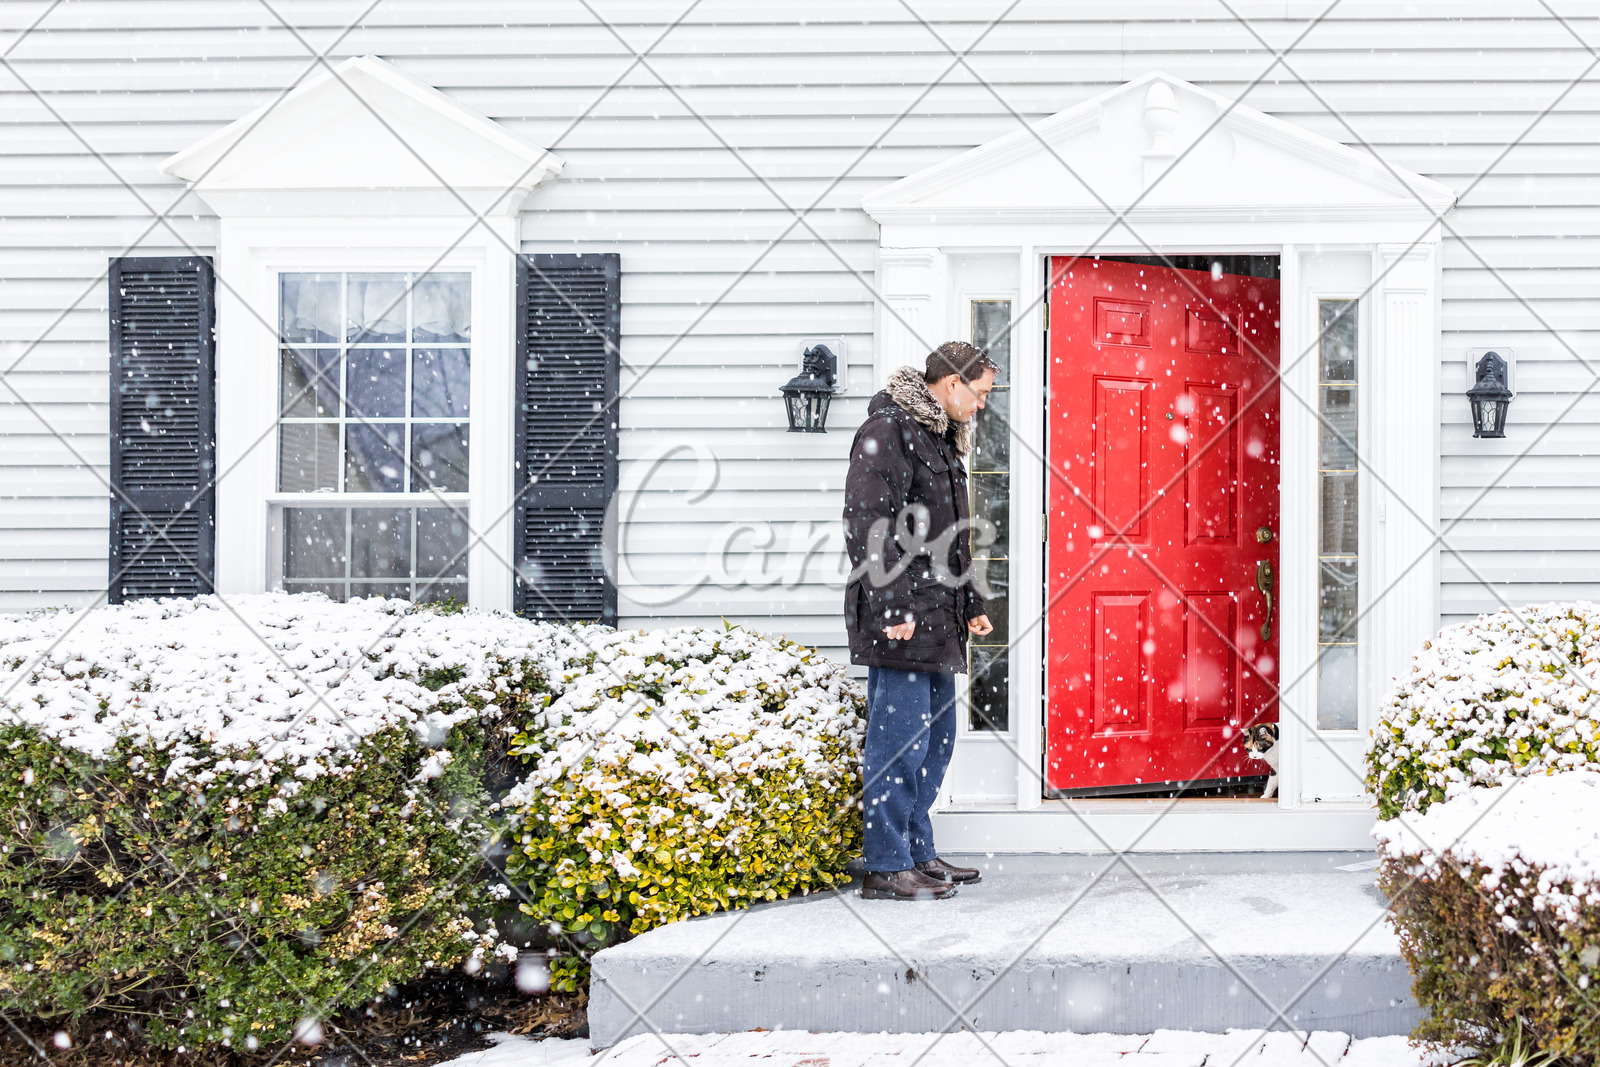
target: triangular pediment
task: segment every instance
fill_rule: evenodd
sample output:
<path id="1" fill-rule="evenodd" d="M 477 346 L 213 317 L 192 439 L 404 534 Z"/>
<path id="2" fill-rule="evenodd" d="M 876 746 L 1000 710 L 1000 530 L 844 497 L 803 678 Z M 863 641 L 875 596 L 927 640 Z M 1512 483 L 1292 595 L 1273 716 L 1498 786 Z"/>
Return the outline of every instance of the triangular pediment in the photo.
<path id="1" fill-rule="evenodd" d="M 880 222 L 953 222 L 965 219 L 1039 219 L 1102 216 L 1138 201 L 1135 216 L 1193 211 L 1212 217 L 1277 215 L 1310 218 L 1430 216 L 1454 204 L 1454 192 L 1434 180 L 1385 164 L 1369 155 L 1158 71 L 1099 95 L 1076 106 L 904 178 L 863 198 L 864 209 Z"/>
<path id="2" fill-rule="evenodd" d="M 514 214 L 530 191 L 560 175 L 563 161 L 378 57 L 362 56 L 346 60 L 163 162 L 162 171 L 186 181 L 221 214 L 466 214 L 463 198 L 477 211 Z"/>

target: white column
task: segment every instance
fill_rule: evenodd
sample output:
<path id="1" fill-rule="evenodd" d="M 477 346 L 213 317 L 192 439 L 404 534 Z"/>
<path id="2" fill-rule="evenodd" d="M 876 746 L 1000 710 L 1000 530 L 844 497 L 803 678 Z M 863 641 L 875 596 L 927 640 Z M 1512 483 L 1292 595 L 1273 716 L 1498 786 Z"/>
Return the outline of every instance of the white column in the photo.
<path id="1" fill-rule="evenodd" d="M 516 276 L 517 218 L 494 216 L 479 225 L 496 231 L 501 239 L 484 241 L 481 282 L 472 295 L 480 325 L 476 326 L 471 381 L 471 447 L 469 455 L 470 516 L 473 532 L 481 537 L 468 552 L 468 598 L 475 607 L 512 610 L 514 554 L 512 500 L 514 489 L 514 425 L 517 403 L 515 296 Z"/>
<path id="2" fill-rule="evenodd" d="M 1017 754 L 1017 806 L 1020 811 L 1038 808 L 1042 802 L 1042 734 L 1044 709 L 1040 667 L 1045 655 L 1044 585 L 1043 516 L 1048 498 L 1045 481 L 1048 476 L 1044 416 L 1048 402 L 1041 296 L 1046 293 L 1045 260 L 1034 247 L 1024 247 L 1020 252 L 1019 289 L 1012 344 L 1012 388 L 1011 589 L 1010 709 Z"/>
<path id="3" fill-rule="evenodd" d="M 273 273 L 263 268 L 256 246 L 260 239 L 259 227 L 225 217 L 220 224 L 217 259 L 216 382 L 217 443 L 216 586 L 219 593 L 256 593 L 266 589 L 267 569 L 266 495 L 273 491 L 276 466 L 277 338 L 274 322 L 278 310 Z"/>
<path id="4" fill-rule="evenodd" d="M 1372 615 L 1377 629 L 1369 651 L 1369 709 L 1394 677 L 1408 670 L 1411 657 L 1437 631 L 1438 487 L 1439 450 L 1436 244 L 1424 243 L 1409 249 L 1396 245 L 1379 245 L 1380 270 L 1387 270 L 1377 296 L 1378 316 L 1374 333 L 1373 383 L 1368 395 L 1381 394 L 1379 450 L 1371 457 L 1375 468 L 1372 491 L 1378 525 L 1371 540 L 1376 551 L 1370 581 L 1363 575 L 1363 600 L 1389 590 Z"/>
<path id="5" fill-rule="evenodd" d="M 1295 397 L 1305 398 L 1314 406 L 1317 394 L 1316 314 L 1299 247 L 1285 246 L 1281 255 L 1280 305 L 1280 435 L 1279 604 L 1297 606 L 1279 611 L 1280 707 L 1280 808 L 1297 808 L 1301 804 L 1305 759 L 1304 746 L 1316 721 L 1317 708 L 1318 484 L 1315 419 Z"/>
<path id="6" fill-rule="evenodd" d="M 937 248 L 881 249 L 879 254 L 878 285 L 884 304 L 878 308 L 878 337 L 875 381 L 871 390 L 879 388 L 887 375 L 901 365 L 922 366 L 928 352 L 945 339 L 940 332 L 944 319 L 944 283 L 943 256 Z"/>

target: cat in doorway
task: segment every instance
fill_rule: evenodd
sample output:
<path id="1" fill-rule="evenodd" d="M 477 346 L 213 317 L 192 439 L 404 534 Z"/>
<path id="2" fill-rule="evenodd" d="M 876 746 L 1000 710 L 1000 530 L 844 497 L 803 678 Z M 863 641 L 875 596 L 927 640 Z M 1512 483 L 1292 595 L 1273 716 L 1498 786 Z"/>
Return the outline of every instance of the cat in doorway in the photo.
<path id="1" fill-rule="evenodd" d="M 1265 799 L 1276 796 L 1278 787 L 1279 751 L 1279 727 L 1277 723 L 1266 723 L 1246 728 L 1243 733 L 1243 743 L 1246 750 L 1253 758 L 1266 762 L 1272 770 L 1260 798 Z"/>

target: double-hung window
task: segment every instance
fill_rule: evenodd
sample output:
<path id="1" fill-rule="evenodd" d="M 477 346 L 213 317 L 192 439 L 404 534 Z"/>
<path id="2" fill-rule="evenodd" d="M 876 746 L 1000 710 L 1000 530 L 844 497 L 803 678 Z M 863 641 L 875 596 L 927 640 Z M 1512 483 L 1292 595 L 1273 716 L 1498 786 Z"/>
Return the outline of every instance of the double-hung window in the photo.
<path id="1" fill-rule="evenodd" d="M 280 273 L 279 278 L 279 348 L 276 493 L 273 506 L 275 584 L 290 592 L 321 591 L 336 600 L 367 596 L 394 596 L 420 601 L 467 600 L 472 276 L 468 273 Z"/>

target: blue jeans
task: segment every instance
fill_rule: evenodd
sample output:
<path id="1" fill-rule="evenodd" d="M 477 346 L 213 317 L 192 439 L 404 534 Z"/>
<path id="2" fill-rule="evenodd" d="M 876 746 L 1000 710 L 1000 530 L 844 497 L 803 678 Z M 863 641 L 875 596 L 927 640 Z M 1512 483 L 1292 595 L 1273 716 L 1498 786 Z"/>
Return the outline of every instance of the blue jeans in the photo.
<path id="1" fill-rule="evenodd" d="M 895 872 L 936 857 L 929 812 L 935 801 L 952 754 L 955 731 L 955 675 L 873 667 L 868 672 L 868 725 L 864 758 L 864 868 L 870 872 Z"/>

